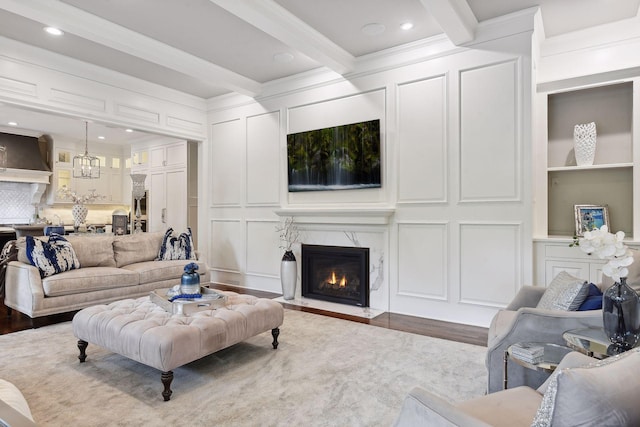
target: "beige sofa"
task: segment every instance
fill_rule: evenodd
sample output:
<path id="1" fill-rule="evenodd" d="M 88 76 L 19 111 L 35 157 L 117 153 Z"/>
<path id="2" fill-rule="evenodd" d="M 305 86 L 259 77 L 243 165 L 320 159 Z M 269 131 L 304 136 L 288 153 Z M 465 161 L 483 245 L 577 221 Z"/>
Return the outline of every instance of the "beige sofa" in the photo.
<path id="1" fill-rule="evenodd" d="M 165 233 L 158 233 L 143 233 L 119 236 L 111 235 L 64 236 L 72 245 L 80 263 L 80 268 L 41 278 L 38 269 L 30 263 L 27 257 L 25 237 L 17 240 L 18 260 L 8 263 L 6 274 L 5 305 L 33 318 L 48 315 L 73 311 L 97 304 L 103 304 L 127 298 L 132 298 L 148 295 L 150 291 L 160 288 L 168 288 L 180 283 L 180 279 L 188 260 L 155 261 Z M 209 283 L 210 273 L 205 262 L 195 260 L 198 264 L 202 283 Z"/>

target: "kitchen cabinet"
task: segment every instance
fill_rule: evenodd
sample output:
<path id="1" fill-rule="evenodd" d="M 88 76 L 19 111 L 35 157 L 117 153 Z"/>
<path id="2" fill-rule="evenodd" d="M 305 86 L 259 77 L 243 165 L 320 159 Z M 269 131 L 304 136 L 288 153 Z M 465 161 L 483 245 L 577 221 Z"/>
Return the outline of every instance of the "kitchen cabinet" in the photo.
<path id="1" fill-rule="evenodd" d="M 131 173 L 141 173 L 146 174 L 149 166 L 149 152 L 148 148 L 133 148 L 131 154 L 131 163 L 130 167 L 131 169 Z"/>
<path id="2" fill-rule="evenodd" d="M 96 179 L 73 178 L 73 156 L 84 151 L 84 145 L 68 143 L 56 146 L 54 141 L 53 156 L 53 165 L 52 184 L 49 189 L 47 200 L 48 204 L 61 203 L 71 203 L 71 201 L 63 199 L 58 196 L 57 191 L 64 186 L 81 195 L 94 191 L 98 194 L 104 196 L 104 199 L 94 202 L 94 204 L 129 204 L 129 200 L 125 200 L 123 189 L 123 159 L 120 148 L 111 148 L 111 151 L 96 151 L 90 153 L 100 159 L 100 177 Z"/>
<path id="3" fill-rule="evenodd" d="M 133 146 L 131 152 L 132 158 L 131 173 L 142 173 L 147 175 L 145 183 L 148 192 L 147 211 L 147 230 L 151 232 L 164 231 L 170 226 L 179 233 L 187 228 L 188 209 L 187 196 L 187 141 L 156 141 L 148 141 L 143 144 Z"/>
<path id="4" fill-rule="evenodd" d="M 177 169 L 152 171 L 147 180 L 149 187 L 149 204 L 148 215 L 149 231 L 166 231 L 167 228 L 171 227 L 179 233 L 187 229 L 187 177 L 186 168 L 179 168 Z"/>
<path id="5" fill-rule="evenodd" d="M 150 169 L 169 168 L 184 168 L 187 164 L 187 148 L 186 141 L 153 147 L 149 149 L 150 165 Z"/>

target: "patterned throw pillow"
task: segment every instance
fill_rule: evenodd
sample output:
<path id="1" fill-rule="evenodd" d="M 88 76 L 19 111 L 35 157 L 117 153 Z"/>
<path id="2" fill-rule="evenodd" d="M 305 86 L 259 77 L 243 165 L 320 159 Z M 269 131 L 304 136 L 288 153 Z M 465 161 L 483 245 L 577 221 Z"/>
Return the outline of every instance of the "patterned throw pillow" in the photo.
<path id="1" fill-rule="evenodd" d="M 195 252 L 192 236 L 191 228 L 187 228 L 187 232 L 181 233 L 178 237 L 173 236 L 173 229 L 169 228 L 166 232 L 163 239 L 158 256 L 155 260 L 193 260 L 197 259 Z"/>
<path id="2" fill-rule="evenodd" d="M 553 310 L 576 311 L 587 297 L 589 290 L 589 283 L 573 276 L 564 271 L 562 271 L 554 278 L 545 291 L 536 308 Z"/>
<path id="3" fill-rule="evenodd" d="M 26 248 L 27 256 L 32 265 L 36 266 L 39 270 L 42 278 L 66 271 L 80 268 L 80 264 L 73 248 L 69 242 L 61 236 L 55 233 L 50 235 L 48 241 L 37 239 L 32 236 L 26 236 Z"/>

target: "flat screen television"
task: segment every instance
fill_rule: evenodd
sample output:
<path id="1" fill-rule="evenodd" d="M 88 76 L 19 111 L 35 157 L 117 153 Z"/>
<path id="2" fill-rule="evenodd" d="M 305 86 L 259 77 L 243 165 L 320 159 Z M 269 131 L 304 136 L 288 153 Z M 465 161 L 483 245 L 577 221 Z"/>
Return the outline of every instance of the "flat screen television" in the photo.
<path id="1" fill-rule="evenodd" d="M 301 132 L 287 135 L 288 179 L 288 192 L 381 188 L 381 164 L 380 119 Z"/>

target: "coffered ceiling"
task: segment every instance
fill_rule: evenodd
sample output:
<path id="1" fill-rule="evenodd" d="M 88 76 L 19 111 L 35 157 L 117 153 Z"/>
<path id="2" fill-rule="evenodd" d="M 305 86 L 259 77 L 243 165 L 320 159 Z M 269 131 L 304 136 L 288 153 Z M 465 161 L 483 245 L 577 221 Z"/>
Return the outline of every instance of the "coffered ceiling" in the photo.
<path id="1" fill-rule="evenodd" d="M 553 37 L 589 27 L 637 17 L 640 0 L 0 0 L 0 41 L 11 39 L 206 99 L 235 92 L 250 96 L 257 96 L 269 82 L 317 69 L 328 69 L 345 76 L 357 69 L 358 62 L 370 55 L 381 55 L 399 46 L 445 34 L 454 44 L 463 45 L 471 40 L 477 23 L 530 7 L 540 6 L 546 37 Z M 54 26 L 64 31 L 64 36 L 54 37 L 42 31 L 44 26 Z M 403 23 L 413 23 L 413 29 L 400 29 Z"/>
<path id="2" fill-rule="evenodd" d="M 540 6 L 547 37 L 637 16 L 639 0 L 265 0 L 0 0 L 0 35 L 169 87 L 204 98 L 235 91 L 252 96 L 259 94 L 264 83 L 318 68 L 328 68 L 342 75 L 353 71 L 358 59 L 364 56 L 444 33 L 458 45 L 470 40 L 477 23 L 530 7 Z M 58 27 L 66 33 L 61 37 L 52 37 L 41 30 L 46 25 Z M 400 26 L 408 21 L 414 25 L 411 30 L 402 30 Z"/>

